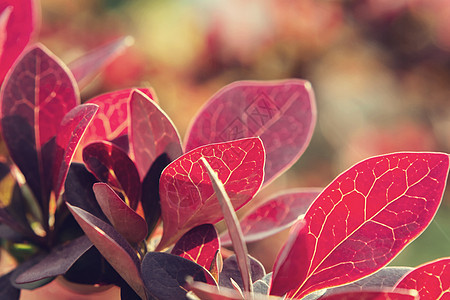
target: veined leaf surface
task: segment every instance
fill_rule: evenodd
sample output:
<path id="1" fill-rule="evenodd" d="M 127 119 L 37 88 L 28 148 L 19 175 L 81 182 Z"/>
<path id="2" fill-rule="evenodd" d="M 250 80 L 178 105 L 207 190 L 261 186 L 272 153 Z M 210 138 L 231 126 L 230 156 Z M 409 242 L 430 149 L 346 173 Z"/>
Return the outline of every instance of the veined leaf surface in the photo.
<path id="1" fill-rule="evenodd" d="M 448 299 L 450 296 L 450 258 L 447 257 L 430 262 L 418 267 L 407 274 L 396 284 L 395 288 L 406 289 L 413 289 L 418 291 L 421 300 L 429 300 Z"/>
<path id="2" fill-rule="evenodd" d="M 305 295 L 317 290 L 338 285 L 357 280 L 378 270 L 394 258 L 406 245 L 417 237 L 430 223 L 440 203 L 446 182 L 449 165 L 449 155 L 441 153 L 396 153 L 375 157 L 362 161 L 340 175 L 318 196 L 305 215 L 304 223 L 295 227 L 285 246 L 281 251 L 275 263 L 270 294 L 285 295 L 295 298 L 301 298 Z"/>
<path id="3" fill-rule="evenodd" d="M 203 145 L 251 137 L 261 137 L 267 153 L 264 184 L 268 184 L 279 174 L 296 162 L 309 144 L 316 121 L 316 111 L 313 91 L 309 82 L 302 80 L 285 80 L 283 81 L 269 81 L 265 82 L 247 81 L 235 82 L 223 88 L 211 98 L 201 110 L 191 125 L 186 135 L 185 148 L 188 151 Z"/>
<path id="4" fill-rule="evenodd" d="M 250 200 L 259 189 L 262 183 L 265 153 L 261 140 L 257 138 L 249 138 L 228 142 L 208 145 L 197 148 L 185 154 L 167 166 L 162 173 L 160 181 L 160 191 L 162 215 L 164 230 L 162 239 L 158 248 L 163 249 L 178 240 L 182 235 L 195 226 L 207 223 L 214 224 L 222 219 L 223 215 L 205 166 L 200 160 L 204 157 L 222 181 L 233 205 L 234 209 L 238 209 Z"/>

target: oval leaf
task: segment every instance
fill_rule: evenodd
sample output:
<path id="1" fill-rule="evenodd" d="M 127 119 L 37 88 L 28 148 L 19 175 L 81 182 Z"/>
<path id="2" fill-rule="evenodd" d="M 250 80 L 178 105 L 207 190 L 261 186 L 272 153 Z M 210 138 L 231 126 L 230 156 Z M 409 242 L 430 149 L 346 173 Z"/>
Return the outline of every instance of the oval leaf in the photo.
<path id="1" fill-rule="evenodd" d="M 296 226 L 293 233 L 280 253 L 275 263 L 271 294 L 299 298 L 313 291 L 354 281 L 376 271 L 391 261 L 407 244 L 413 240 L 428 226 L 440 204 L 447 177 L 449 165 L 449 155 L 440 153 L 395 153 L 367 159 L 355 165 L 336 178 L 317 198 L 305 215 L 305 226 Z M 335 274 L 343 274 L 336 278 Z"/>
<path id="2" fill-rule="evenodd" d="M 141 267 L 141 269 L 143 280 L 150 295 L 159 300 L 185 299 L 187 291 L 184 286 L 186 285 L 186 278 L 191 277 L 196 281 L 212 284 L 213 286 L 217 286 L 213 278 L 206 270 L 199 265 L 182 257 L 162 252 L 150 252 L 145 255 Z"/>
<path id="3" fill-rule="evenodd" d="M 63 184 L 67 176 L 68 170 L 74 154 L 78 146 L 78 144 L 84 133 L 98 109 L 98 106 L 93 104 L 83 104 L 85 105 L 80 105 L 74 108 L 66 114 L 62 121 L 56 137 L 56 145 L 52 170 L 53 176 L 53 187 L 56 199 L 59 199 Z"/>
<path id="4" fill-rule="evenodd" d="M 75 82 L 72 76 L 65 65 L 47 49 L 41 45 L 33 46 L 21 56 L 14 65 L 12 72 L 8 73 L 1 91 L 1 101 L 2 133 L 10 154 L 12 158 L 22 172 L 35 196 L 40 200 L 45 210 L 46 202 L 51 186 L 51 173 L 53 148 L 50 142 L 56 135 L 63 117 L 74 107 L 79 104 L 79 97 Z"/>
<path id="5" fill-rule="evenodd" d="M 217 231 L 213 225 L 209 224 L 203 224 L 192 229 L 181 237 L 170 253 L 183 257 L 196 263 L 208 270 L 210 270 L 212 265 L 216 262 L 216 254 L 220 248 Z"/>
<path id="6" fill-rule="evenodd" d="M 228 288 L 233 289 L 233 285 L 231 281 L 232 279 L 244 292 L 244 287 L 236 256 L 237 255 L 233 255 L 224 260 L 222 272 L 220 273 L 219 286 Z M 256 259 L 249 255 L 248 256 L 249 261 L 252 284 L 261 279 L 266 275 L 263 265 Z"/>
<path id="7" fill-rule="evenodd" d="M 144 219 L 126 204 L 114 191 L 107 183 L 94 183 L 93 190 L 97 200 L 102 210 L 116 230 L 132 244 L 136 244 L 144 240 L 147 234 L 147 225 Z"/>
<path id="8" fill-rule="evenodd" d="M 132 209 L 136 209 L 140 199 L 141 185 L 139 175 L 135 165 L 124 151 L 110 142 L 94 142 L 85 147 L 83 151 L 83 159 L 88 169 L 101 181 L 109 184 L 125 197 L 125 200 Z"/>
<path id="9" fill-rule="evenodd" d="M 413 289 L 418 291 L 421 300 L 428 300 L 447 299 L 450 295 L 450 258 L 445 258 L 430 262 L 418 267 L 410 272 L 396 284 L 395 288 L 406 289 Z"/>
<path id="10" fill-rule="evenodd" d="M 145 289 L 142 281 L 139 267 L 140 263 L 139 259 L 135 251 L 121 235 L 110 225 L 104 222 L 93 215 L 82 209 L 67 203 L 69 209 L 76 220 L 86 234 L 98 250 L 112 266 L 142 299 L 146 299 Z"/>
<path id="11" fill-rule="evenodd" d="M 95 97 L 86 102 L 100 106 L 94 117 L 91 124 L 79 144 L 79 150 L 75 153 L 74 161 L 82 162 L 82 151 L 85 146 L 94 141 L 113 141 L 122 138 L 128 134 L 129 115 L 128 109 L 131 93 L 136 89 L 126 89 L 107 93 Z M 138 89 L 142 92 L 147 95 L 150 99 L 154 99 L 153 92 L 148 89 Z M 128 146 L 122 149 L 126 152 L 128 152 Z"/>
<path id="12" fill-rule="evenodd" d="M 238 209 L 250 200 L 260 188 L 263 178 L 264 159 L 265 155 L 262 143 L 259 138 L 250 138 L 230 142 L 207 145 L 193 150 L 185 154 L 167 166 L 162 173 L 160 181 L 160 192 L 162 215 L 164 230 L 162 239 L 158 248 L 162 249 L 172 244 L 193 227 L 207 223 L 213 224 L 223 219 L 221 209 L 206 169 L 200 160 L 203 156 L 216 172 L 223 183 L 233 205 L 234 209 Z"/>
<path id="13" fill-rule="evenodd" d="M 250 243 L 266 238 L 292 226 L 298 219 L 304 215 L 306 211 L 314 200 L 319 194 L 322 189 L 294 189 L 296 190 L 286 191 L 278 195 L 272 197 L 265 201 L 259 206 L 241 219 L 240 223 L 244 236 L 245 242 Z M 222 245 L 226 247 L 231 245 L 231 240 L 227 231 L 220 238 Z"/>
<path id="14" fill-rule="evenodd" d="M 145 177 L 154 161 L 163 154 L 166 154 L 171 162 L 183 154 L 181 146 L 181 141 L 172 121 L 168 117 L 153 101 L 140 91 L 136 90 L 131 94 L 130 109 L 130 125 L 129 129 L 130 145 L 130 152 L 136 163 L 141 179 Z"/>
<path id="15" fill-rule="evenodd" d="M 309 82 L 302 80 L 285 80 L 283 81 L 270 81 L 266 82 L 246 81 L 232 83 L 222 89 L 210 99 L 197 115 L 186 135 L 186 152 L 202 145 L 233 140 L 250 137 L 261 137 L 267 153 L 264 184 L 266 185 L 297 161 L 306 148 L 311 138 L 316 119 L 316 111 L 313 91 Z"/>

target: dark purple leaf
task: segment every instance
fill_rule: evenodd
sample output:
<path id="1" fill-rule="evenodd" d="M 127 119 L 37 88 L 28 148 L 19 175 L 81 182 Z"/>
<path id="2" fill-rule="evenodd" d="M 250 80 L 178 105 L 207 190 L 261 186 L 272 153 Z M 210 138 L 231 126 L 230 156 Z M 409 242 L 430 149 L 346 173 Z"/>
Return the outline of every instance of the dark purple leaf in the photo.
<path id="1" fill-rule="evenodd" d="M 420 266 L 405 275 L 395 286 L 396 289 L 413 289 L 418 291 L 421 300 L 449 299 L 450 293 L 450 258 L 447 257 L 430 262 Z"/>
<path id="2" fill-rule="evenodd" d="M 313 201 L 320 193 L 321 189 L 293 189 L 295 190 L 285 191 L 265 201 L 259 206 L 244 217 L 240 222 L 245 241 L 248 243 L 260 240 L 266 238 L 292 226 L 298 219 L 302 217 Z M 222 245 L 226 247 L 231 245 L 231 240 L 227 232 L 220 237 Z"/>
<path id="3" fill-rule="evenodd" d="M 135 89 L 125 89 L 117 91 L 106 93 L 93 98 L 87 102 L 98 105 L 99 109 L 82 139 L 79 144 L 79 148 L 74 157 L 74 161 L 82 162 L 82 151 L 84 147 L 92 142 L 99 141 L 113 141 L 128 134 L 129 117 L 129 113 L 128 113 L 131 94 Z M 146 89 L 138 89 L 152 99 L 154 99 L 153 91 Z M 125 151 L 128 151 L 128 145 L 126 148 L 121 148 Z"/>
<path id="4" fill-rule="evenodd" d="M 225 143 L 206 145 L 193 150 L 180 157 L 165 168 L 160 178 L 160 191 L 162 214 L 164 230 L 159 249 L 168 247 L 193 227 L 207 223 L 214 224 L 222 219 L 223 215 L 205 166 L 200 161 L 201 157 L 205 157 L 208 162 L 219 175 L 219 179 L 222 181 L 235 209 L 238 209 L 250 200 L 259 189 L 263 180 L 264 156 L 264 149 L 260 138 L 250 138 Z"/>
<path id="5" fill-rule="evenodd" d="M 253 290 L 255 294 L 259 294 L 268 295 L 269 291 L 270 284 L 272 276 L 272 273 L 268 273 L 261 278 L 253 282 Z"/>
<path id="6" fill-rule="evenodd" d="M 230 280 L 233 279 L 239 286 L 241 290 L 244 290 L 242 278 L 239 269 L 238 263 L 236 259 L 236 255 L 233 255 L 224 260 L 222 272 L 220 273 L 219 280 L 219 286 L 228 288 L 232 289 L 233 286 Z M 266 275 L 263 265 L 256 259 L 248 255 L 248 257 L 250 264 L 250 270 L 251 274 L 252 284 L 261 279 Z"/>
<path id="7" fill-rule="evenodd" d="M 184 287 L 186 284 L 186 278 L 189 276 L 198 281 L 211 284 L 216 285 L 215 281 L 211 275 L 201 266 L 193 262 L 182 257 L 162 252 L 150 252 L 145 255 L 142 263 L 141 270 L 144 283 L 150 295 L 160 300 L 185 299 L 187 291 Z"/>
<path id="8" fill-rule="evenodd" d="M 10 282 L 15 288 L 22 289 L 33 290 L 37 288 L 45 285 L 52 281 L 55 277 L 50 277 L 28 283 L 17 283 L 16 280 L 21 274 L 29 269 L 42 260 L 45 256 L 45 254 L 38 254 L 20 264 L 17 268 L 13 270 L 10 278 Z"/>
<path id="9" fill-rule="evenodd" d="M 131 36 L 127 36 L 115 40 L 107 44 L 94 49 L 83 56 L 70 63 L 69 66 L 81 90 L 90 83 L 95 76 L 111 62 L 135 42 Z"/>
<path id="10" fill-rule="evenodd" d="M 316 118 L 316 111 L 313 92 L 309 82 L 301 80 L 290 80 L 260 82 L 252 81 L 235 82 L 223 88 L 209 100 L 196 117 L 186 135 L 186 152 L 202 145 L 250 137 L 261 137 L 267 154 L 265 170 L 265 180 L 263 184 L 267 184 L 297 161 L 306 148 L 311 138 Z"/>
<path id="11" fill-rule="evenodd" d="M 38 17 L 36 1 L 28 0 L 3 0 L 0 4 L 0 84 L 1 84 L 6 74 L 20 54 L 29 42 L 32 37 L 34 31 L 37 30 L 39 17 Z"/>
<path id="12" fill-rule="evenodd" d="M 180 139 L 178 133 L 169 117 L 159 108 L 157 104 L 140 91 L 136 90 L 131 94 L 130 109 L 130 120 L 131 122 L 129 126 L 130 148 L 131 158 L 133 156 L 141 178 L 144 178 L 152 164 L 160 156 L 165 153 L 171 162 L 183 154 Z"/>
<path id="13" fill-rule="evenodd" d="M 126 202 L 132 209 L 136 209 L 140 200 L 141 186 L 139 175 L 134 163 L 128 156 L 128 155 L 112 143 L 103 141 L 104 142 L 94 142 L 85 147 L 83 151 L 83 159 L 88 169 L 101 181 L 109 184 L 119 193 L 123 196 Z"/>
<path id="14" fill-rule="evenodd" d="M 369 158 L 357 164 L 337 177 L 317 198 L 304 216 L 305 223 L 294 228 L 286 244 L 279 254 L 274 266 L 274 273 L 270 294 L 299 298 L 316 290 L 344 284 L 361 278 L 377 271 L 388 263 L 409 243 L 424 231 L 433 218 L 440 203 L 445 185 L 449 168 L 449 155 L 441 153 L 396 153 Z M 343 274 L 336 278 L 335 274 Z"/>
<path id="15" fill-rule="evenodd" d="M 240 285 L 236 281 L 231 283 L 239 292 L 243 291 L 252 293 L 252 278 L 251 261 L 248 255 L 248 251 L 244 239 L 241 228 L 240 228 L 238 219 L 231 202 L 226 192 L 223 184 L 220 180 L 217 173 L 212 169 L 210 165 L 204 157 L 200 158 L 206 169 L 219 203 L 234 246 L 237 270 L 239 270 L 243 288 L 236 288 Z"/>
<path id="16" fill-rule="evenodd" d="M 56 147 L 54 155 L 53 170 L 53 187 L 56 199 L 59 199 L 61 190 L 67 175 L 68 170 L 74 154 L 78 146 L 78 144 L 84 133 L 98 109 L 98 106 L 93 104 L 83 104 L 85 105 L 80 105 L 74 108 L 66 114 L 61 122 L 60 128 L 56 136 Z"/>
<path id="17" fill-rule="evenodd" d="M 14 271 L 8 272 L 10 273 L 5 274 L 0 277 L 0 299 L 9 300 L 19 300 L 20 296 L 20 289 L 18 289 L 11 284 L 11 278 L 10 278 L 13 272 Z"/>
<path id="18" fill-rule="evenodd" d="M 136 244 L 144 240 L 147 235 L 147 225 L 144 219 L 126 204 L 114 191 L 107 183 L 95 183 L 93 188 L 96 198 L 103 212 L 114 227 L 124 238 L 132 244 Z"/>
<path id="19" fill-rule="evenodd" d="M 140 262 L 136 252 L 120 234 L 111 226 L 83 209 L 67 204 L 69 209 L 83 230 L 95 246 L 99 251 L 111 265 L 133 289 L 138 295 L 145 299 L 145 289 L 142 281 L 139 267 Z"/>
<path id="20" fill-rule="evenodd" d="M 86 236 L 82 236 L 68 243 L 55 248 L 46 256 L 36 264 L 19 275 L 16 279 L 16 283 L 20 284 L 24 284 L 58 276 L 64 274 L 86 251 L 92 247 L 92 243 Z"/>
<path id="21" fill-rule="evenodd" d="M 35 196 L 39 200 L 45 214 L 47 208 L 47 201 L 51 186 L 51 176 L 52 158 L 54 138 L 58 131 L 61 121 L 66 113 L 79 104 L 79 97 L 74 80 L 63 63 L 42 45 L 33 46 L 17 60 L 13 67 L 13 71 L 8 73 L 1 91 L 1 102 L 2 132 L 11 157 L 22 172 Z"/>
<path id="22" fill-rule="evenodd" d="M 175 245 L 172 250 L 171 253 L 195 262 L 209 271 L 212 265 L 216 263 L 216 255 L 220 248 L 217 231 L 213 225 L 209 224 L 203 224 L 192 229 L 182 236 Z"/>

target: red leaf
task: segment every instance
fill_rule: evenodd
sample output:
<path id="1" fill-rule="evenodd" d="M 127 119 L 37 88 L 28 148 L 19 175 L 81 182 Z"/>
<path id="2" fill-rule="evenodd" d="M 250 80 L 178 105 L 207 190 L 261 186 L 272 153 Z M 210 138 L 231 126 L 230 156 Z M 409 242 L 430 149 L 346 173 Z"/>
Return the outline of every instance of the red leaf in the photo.
<path id="1" fill-rule="evenodd" d="M 347 292 L 326 296 L 319 298 L 322 300 L 409 300 L 420 299 L 416 297 L 417 292 L 413 290 L 409 291 L 405 290 L 406 291 L 399 291 L 361 291 Z"/>
<path id="2" fill-rule="evenodd" d="M 98 110 L 98 106 L 93 104 L 84 104 L 76 107 L 66 114 L 62 121 L 56 137 L 56 145 L 52 170 L 53 176 L 53 187 L 56 199 L 60 198 L 60 193 L 68 172 L 70 164 L 79 142 L 97 110 Z"/>
<path id="3" fill-rule="evenodd" d="M 70 63 L 69 66 L 80 88 L 83 89 L 96 75 L 112 61 L 121 54 L 135 42 L 131 36 L 126 36 L 99 47 Z"/>
<path id="4" fill-rule="evenodd" d="M 153 162 L 161 155 L 165 153 L 172 162 L 182 154 L 181 142 L 177 131 L 172 122 L 164 112 L 152 101 L 146 95 L 136 89 L 131 95 L 130 108 L 130 119 L 131 123 L 129 128 L 130 146 L 130 152 L 136 163 L 141 179 L 144 178 Z"/>
<path id="5" fill-rule="evenodd" d="M 131 94 L 135 89 L 126 89 L 100 95 L 88 101 L 87 103 L 97 104 L 100 107 L 94 118 L 91 125 L 86 132 L 79 145 L 79 149 L 74 157 L 74 161 L 82 162 L 82 151 L 85 146 L 94 141 L 111 141 L 128 134 L 128 129 L 129 119 L 128 110 Z M 153 92 L 148 89 L 138 89 L 152 99 L 154 99 Z M 129 149 L 123 149 L 127 152 Z"/>
<path id="6" fill-rule="evenodd" d="M 203 267 L 207 270 L 210 270 L 211 266 L 215 263 L 217 250 L 218 252 L 220 248 L 217 231 L 214 226 L 210 224 L 203 224 L 192 229 L 181 237 L 179 241 L 175 245 L 171 252 L 172 254 L 180 256 L 195 262 Z"/>
<path id="7" fill-rule="evenodd" d="M 244 236 L 246 242 L 248 243 L 260 240 L 266 238 L 292 226 L 306 211 L 322 189 L 296 189 L 289 191 L 285 191 L 265 201 L 258 207 L 243 218 L 240 223 Z M 231 246 L 231 240 L 227 231 L 220 238 L 221 242 L 223 246 Z"/>
<path id="8" fill-rule="evenodd" d="M 83 159 L 88 169 L 101 181 L 109 184 L 125 197 L 125 201 L 132 209 L 136 209 L 137 205 L 140 200 L 141 190 L 141 185 L 138 172 L 134 164 L 128 156 L 120 148 L 109 142 L 94 142 L 85 147 L 83 153 Z"/>
<path id="9" fill-rule="evenodd" d="M 67 68 L 61 61 L 40 44 L 32 47 L 19 58 L 6 78 L 1 93 L 2 131 L 11 156 L 22 172 L 37 198 L 46 199 L 51 187 L 52 148 L 51 141 L 56 135 L 61 122 L 66 113 L 79 104 L 79 97 L 74 80 Z"/>
<path id="10" fill-rule="evenodd" d="M 93 215 L 80 208 L 71 205 L 67 203 L 67 206 L 78 223 L 97 249 L 111 265 L 142 299 L 146 299 L 143 281 L 141 280 L 140 265 L 139 260 L 135 251 L 121 235 L 116 232 L 112 226 L 104 222 Z"/>
<path id="11" fill-rule="evenodd" d="M 0 4 L 0 85 L 6 74 L 32 37 L 34 31 L 38 24 L 39 17 L 37 13 L 36 5 L 36 1 L 28 0 L 3 0 Z"/>
<path id="12" fill-rule="evenodd" d="M 162 173 L 160 181 L 160 192 L 162 216 L 164 227 L 163 237 L 158 248 L 162 249 L 173 243 L 192 227 L 207 223 L 213 224 L 223 219 L 219 203 L 216 197 L 206 169 L 200 160 L 203 156 L 218 174 L 233 204 L 234 209 L 238 209 L 250 200 L 259 189 L 263 179 L 264 157 L 264 149 L 260 138 L 250 138 L 230 142 L 207 145 L 193 150 L 185 154 L 167 166 Z"/>
<path id="13" fill-rule="evenodd" d="M 398 282 L 395 288 L 408 289 L 413 289 L 418 291 L 421 300 L 428 300 L 447 299 L 450 295 L 450 258 L 444 258 L 430 262 L 418 267 L 407 274 Z"/>
<path id="14" fill-rule="evenodd" d="M 190 150 L 202 145 L 250 137 L 261 137 L 267 153 L 264 186 L 297 161 L 306 148 L 311 138 L 316 118 L 316 111 L 313 92 L 309 82 L 301 80 L 283 80 L 285 81 L 261 82 L 251 81 L 235 82 L 225 87 L 212 97 L 199 113 L 186 134 L 186 151 Z"/>
<path id="15" fill-rule="evenodd" d="M 128 206 L 114 191 L 107 183 L 96 183 L 92 186 L 97 200 L 103 212 L 114 227 L 123 237 L 132 244 L 136 244 L 144 240 L 147 234 L 147 225 L 144 219 Z"/>
<path id="16" fill-rule="evenodd" d="M 367 159 L 355 165 L 336 178 L 317 198 L 305 215 L 305 226 L 296 226 L 285 246 L 281 251 L 274 266 L 274 272 L 270 294 L 299 298 L 313 291 L 350 282 L 373 273 L 391 261 L 406 245 L 417 237 L 430 223 L 440 203 L 445 185 L 449 166 L 449 155 L 440 153 L 396 153 Z"/>

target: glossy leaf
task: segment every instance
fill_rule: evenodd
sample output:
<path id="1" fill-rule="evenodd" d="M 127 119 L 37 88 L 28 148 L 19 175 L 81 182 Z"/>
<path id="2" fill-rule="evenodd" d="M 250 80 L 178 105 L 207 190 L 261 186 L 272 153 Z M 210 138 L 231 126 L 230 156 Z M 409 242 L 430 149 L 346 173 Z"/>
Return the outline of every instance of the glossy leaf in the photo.
<path id="1" fill-rule="evenodd" d="M 5 274 L 0 277 L 0 299 L 15 300 L 19 300 L 20 296 L 20 289 L 18 289 L 11 284 L 10 278 L 13 272 L 14 271 L 8 272 L 10 273 Z"/>
<path id="2" fill-rule="evenodd" d="M 131 93 L 130 110 L 130 125 L 129 129 L 130 147 L 130 152 L 136 163 L 141 178 L 144 178 L 152 164 L 161 154 L 166 154 L 171 162 L 183 154 L 181 143 L 178 133 L 169 117 L 149 98 L 140 91 L 136 90 Z"/>
<path id="3" fill-rule="evenodd" d="M 241 219 L 240 224 L 245 240 L 248 243 L 260 240 L 266 238 L 292 226 L 297 220 L 303 216 L 308 208 L 321 191 L 321 189 L 294 189 L 296 190 L 285 191 L 282 193 L 272 197 L 264 202 L 244 217 Z M 231 240 L 227 231 L 220 237 L 223 247 L 231 246 Z"/>
<path id="4" fill-rule="evenodd" d="M 95 97 L 86 102 L 98 105 L 99 109 L 92 121 L 92 125 L 88 128 L 79 145 L 79 150 L 75 153 L 74 161 L 82 162 L 82 151 L 85 146 L 92 142 L 99 141 L 113 141 L 125 137 L 128 133 L 129 115 L 128 110 L 131 93 L 136 89 L 126 89 L 107 93 Z M 152 99 L 154 99 L 153 92 L 148 89 L 138 89 Z M 122 148 L 124 151 L 128 152 L 128 147 Z"/>
<path id="5" fill-rule="evenodd" d="M 85 147 L 83 151 L 83 159 L 88 169 L 101 181 L 107 183 L 124 196 L 127 203 L 132 209 L 136 209 L 137 206 L 140 199 L 141 185 L 138 172 L 134 164 L 125 152 L 110 142 L 94 142 Z"/>
<path id="6" fill-rule="evenodd" d="M 37 31 L 39 17 L 37 12 L 36 1 L 30 0 L 3 0 L 0 4 L 0 84 L 1 84 L 7 72 L 32 38 L 34 32 Z"/>
<path id="7" fill-rule="evenodd" d="M 53 248 L 51 252 L 36 264 L 19 275 L 16 279 L 16 283 L 23 284 L 33 282 L 47 278 L 51 278 L 63 274 L 88 250 L 92 247 L 92 243 L 86 236 L 82 236 L 73 240 L 67 244 Z"/>
<path id="8" fill-rule="evenodd" d="M 110 225 L 84 210 L 80 208 L 67 204 L 69 209 L 83 230 L 95 246 L 103 256 L 111 265 L 133 289 L 138 295 L 145 299 L 145 289 L 142 281 L 139 267 L 140 263 L 135 251 L 121 235 Z"/>
<path id="9" fill-rule="evenodd" d="M 117 231 L 119 233 L 132 244 L 136 244 L 144 240 L 147 235 L 147 225 L 144 219 L 126 204 L 114 191 L 107 183 L 96 183 L 92 186 L 97 200 L 103 212 Z"/>
<path id="10" fill-rule="evenodd" d="M 167 247 L 179 239 L 182 235 L 195 226 L 207 223 L 214 224 L 223 218 L 219 203 L 216 197 L 209 177 L 205 167 L 200 160 L 203 156 L 219 175 L 219 179 L 223 182 L 226 190 L 233 204 L 234 209 L 238 209 L 250 200 L 259 189 L 263 179 L 264 157 L 264 150 L 260 138 L 250 138 L 229 142 L 202 146 L 183 155 L 165 168 L 160 178 L 160 191 L 162 215 L 164 226 L 163 236 L 158 248 L 162 249 Z"/>
<path id="11" fill-rule="evenodd" d="M 220 248 L 220 246 L 217 232 L 214 226 L 210 224 L 203 224 L 192 229 L 181 237 L 172 249 L 171 253 L 183 257 L 196 263 L 208 270 L 210 270 L 212 265 L 216 263 L 216 255 Z"/>
<path id="12" fill-rule="evenodd" d="M 265 81 L 249 81 L 235 82 L 223 88 L 209 100 L 196 117 L 186 135 L 185 149 L 188 151 L 205 144 L 221 142 L 250 137 L 261 137 L 267 153 L 264 184 L 267 184 L 297 161 L 306 148 L 311 138 L 316 118 L 316 111 L 313 92 L 309 82 L 301 80 Z"/>
<path id="13" fill-rule="evenodd" d="M 98 106 L 93 104 L 83 104 L 85 105 L 80 105 L 74 108 L 66 114 L 61 122 L 60 128 L 56 136 L 56 146 L 54 155 L 53 170 L 53 188 L 57 200 L 60 196 L 61 190 L 68 173 L 69 167 L 79 142 L 97 110 L 98 110 Z"/>
<path id="14" fill-rule="evenodd" d="M 2 133 L 11 156 L 22 172 L 35 196 L 39 199 L 45 210 L 46 203 L 44 202 L 50 192 L 51 182 L 52 152 L 53 154 L 52 140 L 57 134 L 61 121 L 67 112 L 79 104 L 79 97 L 73 77 L 61 61 L 41 45 L 33 46 L 19 58 L 6 78 L 0 95 L 1 99 Z"/>
<path id="15" fill-rule="evenodd" d="M 376 157 L 362 161 L 340 175 L 318 196 L 305 215 L 305 224 L 296 225 L 286 244 L 281 251 L 275 263 L 270 294 L 299 298 L 313 291 L 350 282 L 371 274 L 390 262 L 406 245 L 413 240 L 425 229 L 432 219 L 440 203 L 445 185 L 449 166 L 449 155 L 440 153 L 395 153 Z M 344 274 L 337 278 L 334 274 Z"/>
<path id="16" fill-rule="evenodd" d="M 448 299 L 450 296 L 450 258 L 443 258 L 425 264 L 418 267 L 410 272 L 397 283 L 395 287 L 402 289 L 413 289 L 418 291 L 421 300 L 428 300 Z"/>
<path id="17" fill-rule="evenodd" d="M 386 289 L 393 288 L 396 284 L 400 278 L 413 269 L 410 267 L 384 267 L 375 273 L 354 282 L 341 286 L 327 289 L 325 295 L 329 295 L 338 293 L 342 293 L 348 291 L 360 290 L 381 289 Z"/>
<path id="18" fill-rule="evenodd" d="M 216 285 L 215 281 L 207 271 L 199 265 L 182 257 L 162 252 L 148 252 L 145 256 L 142 263 L 141 269 L 143 280 L 150 295 L 160 300 L 185 299 L 187 290 L 183 287 L 186 285 L 186 277 L 191 277 L 196 281 L 207 283 L 214 285 Z"/>
<path id="19" fill-rule="evenodd" d="M 236 265 L 241 279 L 242 287 L 238 285 L 240 284 L 230 276 L 231 285 L 242 294 L 242 290 L 245 292 L 252 292 L 252 276 L 251 263 L 241 229 L 239 225 L 238 219 L 231 202 L 226 192 L 223 184 L 218 177 L 218 175 L 204 157 L 200 157 L 202 162 L 206 168 L 222 211 L 223 215 L 233 243 L 236 255 L 235 254 Z"/>
<path id="20" fill-rule="evenodd" d="M 329 295 L 331 296 L 326 296 L 319 298 L 322 300 L 411 300 L 418 299 L 416 291 L 412 290 L 413 291 L 358 291 Z"/>
<path id="21" fill-rule="evenodd" d="M 239 268 L 237 260 L 236 255 L 233 255 L 224 260 L 222 272 L 220 273 L 219 286 L 222 287 L 226 287 L 232 289 L 233 287 L 232 282 L 231 284 L 231 279 L 235 281 L 239 286 L 241 290 L 244 290 L 243 280 L 239 271 Z M 263 265 L 256 259 L 250 256 L 248 256 L 249 261 L 250 265 L 250 269 L 252 284 L 261 279 L 266 275 Z"/>
<path id="22" fill-rule="evenodd" d="M 81 89 L 88 85 L 96 75 L 112 61 L 121 54 L 134 43 L 134 38 L 127 36 L 115 40 L 107 44 L 94 49 L 81 57 L 70 63 L 69 66 L 80 88 Z"/>

